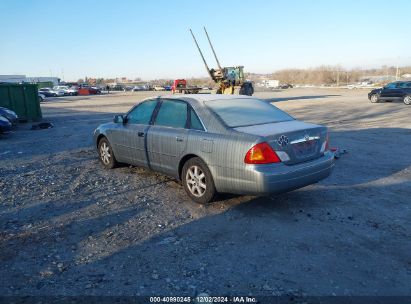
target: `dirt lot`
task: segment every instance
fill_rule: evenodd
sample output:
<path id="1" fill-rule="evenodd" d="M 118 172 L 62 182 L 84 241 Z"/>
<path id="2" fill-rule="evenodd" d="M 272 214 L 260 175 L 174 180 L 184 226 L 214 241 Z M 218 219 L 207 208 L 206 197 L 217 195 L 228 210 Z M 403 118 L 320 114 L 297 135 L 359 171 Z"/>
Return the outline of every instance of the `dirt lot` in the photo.
<path id="1" fill-rule="evenodd" d="M 318 184 L 289 193 L 268 198 L 221 195 L 214 204 L 204 207 L 190 201 L 179 184 L 170 178 L 139 168 L 126 166 L 106 171 L 99 163 L 91 139 L 92 131 L 98 124 L 110 120 L 114 113 L 124 112 L 141 99 L 152 94 L 143 92 L 123 95 L 57 98 L 42 105 L 44 120 L 54 123 L 53 129 L 31 131 L 31 124 L 21 124 L 13 134 L 0 137 L 0 295 L 194 295 L 203 292 L 213 295 L 239 295 L 411 295 L 411 155 L 411 107 L 400 103 L 370 104 L 364 90 L 291 89 L 286 91 L 255 94 L 269 100 L 299 119 L 330 126 L 332 145 L 350 151 L 338 160 L 332 176 Z"/>

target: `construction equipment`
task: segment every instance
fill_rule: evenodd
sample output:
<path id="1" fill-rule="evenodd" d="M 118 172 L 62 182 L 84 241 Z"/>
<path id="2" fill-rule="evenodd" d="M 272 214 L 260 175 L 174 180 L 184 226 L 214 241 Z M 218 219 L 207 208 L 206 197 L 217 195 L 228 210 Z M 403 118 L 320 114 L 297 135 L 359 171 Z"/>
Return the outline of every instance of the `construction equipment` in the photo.
<path id="1" fill-rule="evenodd" d="M 214 82 L 218 84 L 217 94 L 234 94 L 247 95 L 251 96 L 254 92 L 254 90 L 251 82 L 245 80 L 243 66 L 227 67 L 221 67 L 220 63 L 218 59 L 206 29 L 204 26 L 204 30 L 213 53 L 218 67 L 217 69 L 210 69 L 206 61 L 195 37 L 191 29 L 190 30 L 192 36 L 209 75 Z"/>
<path id="2" fill-rule="evenodd" d="M 200 87 L 194 86 L 187 86 L 187 81 L 184 79 L 177 79 L 175 80 L 174 80 L 171 90 L 173 94 L 177 93 L 188 94 L 198 94 L 201 89 Z"/>

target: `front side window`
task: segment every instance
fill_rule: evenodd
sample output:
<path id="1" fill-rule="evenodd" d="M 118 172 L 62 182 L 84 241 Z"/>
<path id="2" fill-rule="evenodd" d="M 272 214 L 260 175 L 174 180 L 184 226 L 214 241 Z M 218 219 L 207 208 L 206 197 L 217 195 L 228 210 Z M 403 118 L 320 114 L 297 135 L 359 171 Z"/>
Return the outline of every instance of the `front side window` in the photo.
<path id="1" fill-rule="evenodd" d="M 262 100 L 251 98 L 237 98 L 230 99 L 214 100 L 206 102 L 206 105 L 216 114 L 220 117 L 227 126 L 232 128 L 244 126 L 273 123 L 294 120 L 291 116 L 269 103 Z"/>
<path id="2" fill-rule="evenodd" d="M 159 110 L 156 118 L 155 125 L 170 127 L 179 128 L 186 128 L 187 120 L 187 105 L 185 102 L 173 100 L 163 100 L 163 101 Z"/>
<path id="3" fill-rule="evenodd" d="M 127 123 L 136 124 L 149 124 L 154 110 L 157 104 L 157 100 L 148 100 L 150 101 L 146 101 L 139 105 L 130 112 L 128 113 L 127 118 Z"/>

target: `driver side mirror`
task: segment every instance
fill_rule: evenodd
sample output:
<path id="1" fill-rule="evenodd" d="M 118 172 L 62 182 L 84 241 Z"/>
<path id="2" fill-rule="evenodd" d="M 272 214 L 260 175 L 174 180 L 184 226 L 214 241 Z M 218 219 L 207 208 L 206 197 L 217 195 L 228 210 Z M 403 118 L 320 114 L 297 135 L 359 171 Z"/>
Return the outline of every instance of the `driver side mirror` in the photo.
<path id="1" fill-rule="evenodd" d="M 113 120 L 115 124 L 116 123 L 125 123 L 125 119 L 123 115 L 115 115 Z"/>

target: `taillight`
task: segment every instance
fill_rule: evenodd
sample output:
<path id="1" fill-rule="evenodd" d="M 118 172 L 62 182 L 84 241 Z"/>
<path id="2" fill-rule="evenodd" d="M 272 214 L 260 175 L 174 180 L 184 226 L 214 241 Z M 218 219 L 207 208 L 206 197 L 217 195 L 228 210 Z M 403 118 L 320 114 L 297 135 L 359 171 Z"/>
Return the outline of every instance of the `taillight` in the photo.
<path id="1" fill-rule="evenodd" d="M 325 151 L 329 150 L 329 135 L 327 134 L 325 147 Z"/>
<path id="2" fill-rule="evenodd" d="M 257 144 L 250 149 L 246 154 L 244 160 L 245 163 L 250 164 L 262 164 L 275 163 L 282 162 L 276 153 L 270 146 L 267 142 L 263 142 L 258 144 Z"/>
<path id="3" fill-rule="evenodd" d="M 326 138 L 326 139 L 322 145 L 320 152 L 323 153 L 324 153 L 324 152 L 329 150 L 329 136 L 327 133 Z"/>

